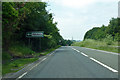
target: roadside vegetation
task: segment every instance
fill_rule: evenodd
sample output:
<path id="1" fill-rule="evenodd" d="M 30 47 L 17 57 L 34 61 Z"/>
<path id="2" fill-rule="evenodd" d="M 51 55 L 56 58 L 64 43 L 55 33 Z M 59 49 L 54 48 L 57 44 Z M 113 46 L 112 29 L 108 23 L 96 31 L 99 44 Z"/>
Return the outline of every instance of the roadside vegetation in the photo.
<path id="1" fill-rule="evenodd" d="M 2 75 L 4 75 L 8 73 L 16 72 L 25 67 L 25 65 L 26 65 L 35 61 L 39 59 L 35 58 L 30 58 L 28 59 L 24 58 L 22 59 L 18 59 L 13 61 L 9 61 L 2 65 L 3 69 L 2 67 Z"/>
<path id="2" fill-rule="evenodd" d="M 100 27 L 95 27 L 92 29 L 86 32 L 85 37 L 84 35 L 84 40 L 80 42 L 76 42 L 71 45 L 75 46 L 86 47 L 91 48 L 103 50 L 112 52 L 116 52 L 118 53 L 119 44 L 118 43 L 120 40 L 120 19 L 118 18 L 112 18 L 110 21 L 108 26 L 104 26 L 104 25 Z"/>
<path id="3" fill-rule="evenodd" d="M 53 22 L 53 14 L 46 10 L 47 5 L 48 7 L 47 3 L 43 2 L 3 2 L 2 5 L 2 72 L 4 76 L 6 73 L 15 72 L 22 68 L 22 66 L 23 66 L 37 60 L 39 58 L 37 57 L 43 56 L 49 53 L 55 49 L 63 45 L 66 45 L 66 42 L 61 35 L 60 36 L 59 30 L 57 27 L 57 22 Z M 29 44 L 29 40 L 26 36 L 26 33 L 30 31 L 44 31 L 44 37 L 42 38 L 31 38 Z"/>
<path id="4" fill-rule="evenodd" d="M 96 49 L 107 51 L 114 52 L 118 53 L 118 42 L 114 42 L 113 40 L 110 44 L 112 45 L 108 45 L 108 42 L 104 41 L 100 41 L 91 39 L 87 39 L 85 40 L 80 42 L 76 42 L 71 45 L 74 46 L 84 47 Z"/>
<path id="5" fill-rule="evenodd" d="M 35 53 L 35 55 L 32 55 L 32 57 L 31 56 L 26 58 L 23 57 L 22 58 L 17 58 L 17 59 L 14 58 L 14 59 L 11 59 L 11 56 L 8 54 L 7 55 L 4 55 L 3 59 L 4 58 L 4 59 L 6 62 L 2 65 L 2 75 L 5 76 L 7 73 L 13 73 L 13 72 L 16 72 L 20 70 L 29 64 L 31 63 L 38 60 L 41 56 L 44 56 L 50 53 L 61 46 L 57 46 L 57 47 L 51 49 L 48 49 L 42 52 Z M 7 56 L 7 57 L 6 57 Z M 11 59 L 11 60 L 10 59 Z"/>

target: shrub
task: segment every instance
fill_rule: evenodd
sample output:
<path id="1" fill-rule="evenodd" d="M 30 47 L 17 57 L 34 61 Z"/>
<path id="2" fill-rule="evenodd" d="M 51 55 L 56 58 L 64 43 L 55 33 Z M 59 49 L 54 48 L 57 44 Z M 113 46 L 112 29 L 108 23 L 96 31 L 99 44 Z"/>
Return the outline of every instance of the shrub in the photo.
<path id="1" fill-rule="evenodd" d="M 10 49 L 10 51 L 14 57 L 15 56 L 22 57 L 26 55 L 31 55 L 35 53 L 34 51 L 33 51 L 29 48 L 25 46 L 15 45 L 16 46 L 12 46 Z"/>
<path id="2" fill-rule="evenodd" d="M 102 40 L 105 42 L 106 42 L 107 45 L 112 45 L 113 43 L 113 37 L 110 35 L 106 35 L 106 38 Z"/>
<path id="3" fill-rule="evenodd" d="M 9 53 L 5 52 L 3 52 L 2 55 L 2 59 L 5 60 L 10 60 L 12 57 Z"/>

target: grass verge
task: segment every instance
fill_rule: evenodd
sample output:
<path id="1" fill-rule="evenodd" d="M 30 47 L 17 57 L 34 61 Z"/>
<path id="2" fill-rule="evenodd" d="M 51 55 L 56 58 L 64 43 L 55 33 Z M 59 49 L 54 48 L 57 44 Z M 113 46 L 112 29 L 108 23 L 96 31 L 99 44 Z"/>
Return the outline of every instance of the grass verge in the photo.
<path id="1" fill-rule="evenodd" d="M 16 72 L 23 68 L 24 66 L 25 65 L 33 62 L 39 59 L 37 58 L 30 58 L 28 59 L 18 59 L 13 61 L 7 62 L 6 63 L 2 65 L 2 75 L 4 75 L 8 73 Z"/>
<path id="2" fill-rule="evenodd" d="M 118 53 L 118 48 L 117 45 L 118 47 L 118 42 L 113 42 L 115 41 L 111 42 L 110 46 L 107 41 L 99 41 L 88 39 L 83 41 L 79 42 L 76 42 L 71 45 L 73 46 L 77 46 L 91 48 L 101 50 L 107 51 L 114 52 Z"/>
<path id="3" fill-rule="evenodd" d="M 13 73 L 18 71 L 25 67 L 25 65 L 26 65 L 38 60 L 40 56 L 44 56 L 48 54 L 56 49 L 60 47 L 61 46 L 57 46 L 57 47 L 50 49 L 47 50 L 43 52 L 37 53 L 35 53 L 33 58 L 20 58 L 12 61 L 8 60 L 7 61 L 6 63 L 2 65 L 2 74 L 3 76 L 9 73 Z M 10 57 L 11 59 L 10 55 L 7 55 L 9 59 Z M 5 58 L 4 57 L 4 59 L 5 59 Z"/>

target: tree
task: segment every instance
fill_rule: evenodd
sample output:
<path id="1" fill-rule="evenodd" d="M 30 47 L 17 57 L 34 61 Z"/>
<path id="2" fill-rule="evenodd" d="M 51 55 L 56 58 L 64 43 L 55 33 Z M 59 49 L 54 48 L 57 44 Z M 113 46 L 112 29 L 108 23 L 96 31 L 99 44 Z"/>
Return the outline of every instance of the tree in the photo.
<path id="1" fill-rule="evenodd" d="M 92 29 L 86 32 L 85 37 L 84 35 L 84 40 L 87 39 L 101 40 L 105 38 L 106 38 L 107 35 L 113 36 L 112 37 L 113 40 L 119 41 L 120 37 L 119 39 L 120 35 L 119 37 L 120 29 L 120 19 L 118 18 L 112 18 L 110 21 L 109 25 L 107 26 L 102 25 L 102 27 L 95 27 Z"/>

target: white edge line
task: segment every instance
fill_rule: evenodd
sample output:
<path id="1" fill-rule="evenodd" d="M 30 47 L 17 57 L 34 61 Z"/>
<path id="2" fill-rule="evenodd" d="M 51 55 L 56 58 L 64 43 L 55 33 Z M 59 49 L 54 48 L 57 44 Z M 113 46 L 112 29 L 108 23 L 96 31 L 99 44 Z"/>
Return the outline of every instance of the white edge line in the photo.
<path id="1" fill-rule="evenodd" d="M 118 72 L 118 71 L 102 63 L 95 59 L 91 57 L 89 58 L 94 61 L 108 69 L 112 71 L 113 72 Z"/>
<path id="2" fill-rule="evenodd" d="M 49 55 L 49 56 L 53 55 L 55 52 L 54 52 L 50 54 Z"/>
<path id="3" fill-rule="evenodd" d="M 28 73 L 26 72 L 24 73 L 20 76 L 17 78 L 17 80 L 21 78 Z M 30 69 L 31 70 L 39 64 L 39 63 L 37 64 Z M 48 58 L 46 58 L 42 59 L 42 61 L 40 63 L 43 61 L 47 59 Z"/>
<path id="4" fill-rule="evenodd" d="M 44 60 L 43 58 L 41 62 L 38 63 L 29 70 L 31 70 L 35 67 L 37 66 L 43 61 L 47 59 L 48 58 L 44 58 Z"/>
<path id="5" fill-rule="evenodd" d="M 26 72 L 24 73 L 20 76 L 17 78 L 19 79 L 26 75 L 28 73 Z"/>
<path id="6" fill-rule="evenodd" d="M 81 53 L 81 54 L 87 57 L 89 56 L 87 55 L 82 52 Z"/>
<path id="7" fill-rule="evenodd" d="M 48 55 L 51 56 L 53 54 Z"/>
<path id="8" fill-rule="evenodd" d="M 92 50 L 97 51 L 103 52 L 116 55 L 120 55 L 119 53 L 112 52 L 101 50 L 89 48 L 83 47 L 84 48 Z"/>
<path id="9" fill-rule="evenodd" d="M 75 50 L 78 52 L 81 52 L 77 50 Z"/>
<path id="10" fill-rule="evenodd" d="M 47 59 L 48 58 L 44 58 L 44 59 L 41 60 L 43 61 Z"/>
<path id="11" fill-rule="evenodd" d="M 29 70 L 31 70 L 36 66 L 34 66 Z"/>

